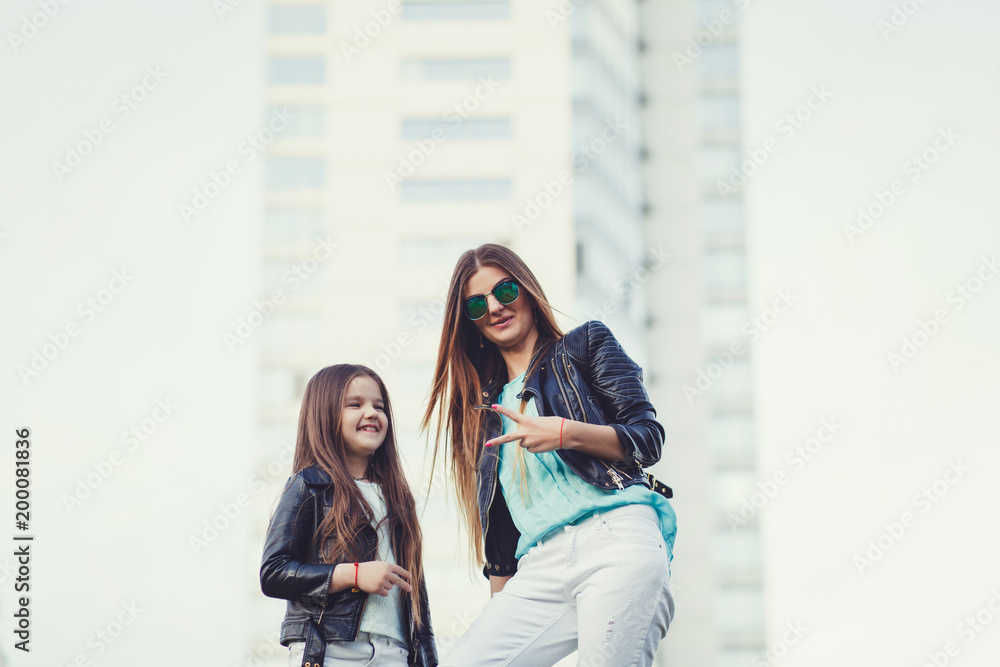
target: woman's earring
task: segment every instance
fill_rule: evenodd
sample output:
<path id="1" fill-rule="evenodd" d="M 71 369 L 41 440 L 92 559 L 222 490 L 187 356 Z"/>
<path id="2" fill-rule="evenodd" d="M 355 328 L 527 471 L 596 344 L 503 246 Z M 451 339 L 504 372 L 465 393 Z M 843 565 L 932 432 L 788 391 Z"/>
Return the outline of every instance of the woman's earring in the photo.
<path id="1" fill-rule="evenodd" d="M 483 349 L 484 347 L 484 343 L 483 338 L 481 332 L 479 335 L 480 348 Z"/>

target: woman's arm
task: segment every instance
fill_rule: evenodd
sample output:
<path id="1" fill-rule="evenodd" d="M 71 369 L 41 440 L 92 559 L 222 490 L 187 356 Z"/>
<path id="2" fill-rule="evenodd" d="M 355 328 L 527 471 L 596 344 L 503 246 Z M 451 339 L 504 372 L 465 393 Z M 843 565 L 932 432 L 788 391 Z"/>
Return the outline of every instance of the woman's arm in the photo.
<path id="1" fill-rule="evenodd" d="M 642 369 L 627 354 L 604 322 L 593 320 L 587 323 L 587 367 L 590 373 L 589 383 L 622 447 L 622 454 L 615 459 L 634 462 L 642 467 L 651 466 L 660 460 L 665 434 L 663 426 L 655 419 L 656 413 L 642 382 Z"/>
<path id="2" fill-rule="evenodd" d="M 503 590 L 504 586 L 511 577 L 512 576 L 493 576 L 489 576 L 491 597 Z"/>
<path id="3" fill-rule="evenodd" d="M 655 419 L 655 411 L 643 386 L 641 369 L 624 351 L 607 326 L 597 320 L 588 322 L 587 349 L 576 352 L 585 356 L 589 377 L 585 378 L 606 415 L 609 425 L 588 424 L 554 416 L 530 417 L 496 404 L 492 408 L 515 422 L 515 429 L 486 443 L 487 447 L 519 440 L 520 446 L 535 454 L 563 448 L 573 449 L 610 461 L 624 461 L 646 467 L 659 461 L 665 434 L 663 427 Z"/>

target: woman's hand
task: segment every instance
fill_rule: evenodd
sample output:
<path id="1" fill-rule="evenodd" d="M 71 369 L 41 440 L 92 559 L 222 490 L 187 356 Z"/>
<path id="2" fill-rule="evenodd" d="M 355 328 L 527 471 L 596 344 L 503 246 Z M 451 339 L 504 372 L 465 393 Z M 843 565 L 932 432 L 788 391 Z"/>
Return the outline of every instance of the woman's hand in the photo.
<path id="1" fill-rule="evenodd" d="M 407 592 L 413 592 L 410 583 L 411 573 L 396 564 L 380 561 L 360 562 L 357 567 L 357 586 L 360 590 L 385 597 L 389 595 L 393 586 L 398 586 Z M 331 582 L 331 592 L 354 587 L 355 575 L 355 563 L 339 563 L 335 569 L 334 576 Z"/>
<path id="2" fill-rule="evenodd" d="M 511 419 L 516 425 L 515 430 L 486 442 L 487 447 L 520 440 L 520 446 L 533 453 L 541 453 L 555 450 L 560 448 L 560 429 L 565 428 L 563 421 L 570 422 L 560 417 L 551 416 L 541 417 L 533 417 L 516 412 L 498 404 L 492 404 L 492 409 L 496 412 Z"/>
<path id="3" fill-rule="evenodd" d="M 611 461 L 621 461 L 624 457 L 624 450 L 617 433 L 611 426 L 585 423 L 554 416 L 533 417 L 516 412 L 498 404 L 492 404 L 492 410 L 512 420 L 516 427 L 513 431 L 495 438 L 486 443 L 487 447 L 520 440 L 520 446 L 535 454 L 561 449 L 572 449 Z"/>

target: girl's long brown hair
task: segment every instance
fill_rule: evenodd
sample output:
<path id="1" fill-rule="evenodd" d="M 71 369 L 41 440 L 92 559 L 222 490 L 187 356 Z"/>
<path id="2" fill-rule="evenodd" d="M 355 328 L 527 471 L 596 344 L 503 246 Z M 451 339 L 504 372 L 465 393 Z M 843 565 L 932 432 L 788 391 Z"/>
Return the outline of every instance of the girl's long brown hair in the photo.
<path id="1" fill-rule="evenodd" d="M 496 379 L 506 380 L 507 368 L 499 349 L 491 342 L 484 340 L 484 347 L 480 348 L 480 335 L 476 325 L 463 314 L 464 295 L 467 282 L 484 264 L 494 266 L 507 273 L 519 284 L 521 296 L 531 304 L 538 335 L 534 349 L 535 361 L 527 370 L 526 383 L 541 362 L 544 351 L 563 335 L 552 314 L 552 308 L 535 276 L 519 256 L 505 246 L 489 243 L 467 251 L 459 258 L 451 279 L 444 315 L 444 320 L 429 402 L 419 428 L 425 433 L 436 416 L 431 478 L 442 437 L 450 454 L 450 469 L 469 536 L 471 550 L 479 565 L 483 564 L 483 540 L 477 495 L 477 462 L 484 445 L 482 436 L 485 414 L 471 408 L 483 402 L 482 387 Z"/>
<path id="2" fill-rule="evenodd" d="M 400 464 L 390 401 L 384 382 L 374 370 L 358 364 L 339 364 L 324 368 L 315 374 L 306 385 L 299 417 L 293 474 L 314 464 L 332 478 L 333 503 L 318 527 L 313 543 L 325 545 L 322 551 L 325 562 L 357 561 L 365 556 L 359 552 L 358 536 L 374 514 L 363 497 L 346 465 L 345 446 L 341 425 L 344 396 L 349 383 L 358 376 L 367 375 L 377 383 L 384 403 L 387 426 L 384 442 L 371 456 L 368 468 L 368 478 L 380 486 L 387 506 L 387 517 L 391 546 L 396 563 L 411 573 L 412 596 L 410 600 L 415 624 L 420 627 L 420 583 L 422 579 L 422 537 L 416 514 L 415 502 Z"/>

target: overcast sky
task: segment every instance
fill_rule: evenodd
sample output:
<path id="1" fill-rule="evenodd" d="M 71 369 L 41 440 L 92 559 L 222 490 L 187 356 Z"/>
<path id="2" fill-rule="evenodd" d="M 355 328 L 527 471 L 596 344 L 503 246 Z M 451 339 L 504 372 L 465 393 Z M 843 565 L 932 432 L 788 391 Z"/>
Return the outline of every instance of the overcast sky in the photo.
<path id="1" fill-rule="evenodd" d="M 1000 283 L 991 267 L 1000 252 L 996 157 L 1000 152 L 1000 5 L 982 0 L 905 2 L 919 9 L 889 32 L 894 3 L 882 0 L 755 0 L 745 9 L 742 52 L 745 149 L 765 153 L 747 186 L 752 312 L 761 312 L 782 289 L 797 295 L 793 306 L 760 338 L 754 357 L 761 479 L 786 479 L 763 513 L 769 641 L 780 640 L 786 621 L 809 629 L 780 662 L 792 666 L 922 664 L 953 641 L 954 665 L 983 666 L 1000 651 L 1000 619 L 971 634 L 963 623 L 1000 590 L 994 516 L 1000 495 L 990 473 L 1000 465 L 996 428 L 988 420 L 1000 402 L 1000 359 L 995 350 L 1000 321 Z M 248 303 L 255 297 L 261 164 L 251 163 L 202 217 L 182 225 L 176 207 L 260 125 L 262 106 L 262 3 L 246 1 L 221 19 L 207 2 L 142 3 L 93 0 L 66 4 L 27 43 L 0 47 L 0 292 L 3 296 L 2 424 L 9 443 L 17 426 L 33 427 L 34 655 L 24 658 L 5 629 L 0 650 L 15 665 L 67 664 L 81 651 L 100 664 L 178 664 L 195 647 L 208 664 L 236 664 L 243 640 L 233 600 L 195 599 L 199 591 L 239 590 L 241 570 L 226 560 L 245 551 L 248 536 L 234 529 L 225 546 L 193 559 L 184 542 L 206 501 L 186 491 L 214 487 L 219 469 L 245 480 L 251 462 L 227 455 L 234 443 L 249 442 L 254 422 L 254 364 L 226 350 L 214 334 L 236 311 L 219 305 Z M 121 434 L 154 414 L 158 404 L 177 406 L 157 430 L 125 456 L 131 474 L 112 476 L 70 518 L 60 496 L 120 444 Z M 88 638 L 133 602 L 144 617 L 102 657 L 87 647 Z M 20 378 L 16 368 L 74 324 L 77 331 L 38 377 Z M 112 131 L 68 173 L 51 164 L 103 120 Z M 788 453 L 817 434 L 826 419 L 837 431 L 804 466 L 791 464 Z M 36 2 L 6 2 L 0 21 L 4 33 L 21 30 L 21 17 L 39 11 Z M 0 611 L 9 629 L 13 581 L 0 571 Z M 890 546 L 881 558 L 861 561 L 879 539 Z M 139 84 L 147 86 L 143 100 L 118 100 Z M 12 480 L 13 455 L 0 460 L 0 475 Z M 100 313 L 79 304 L 107 297 Z M 794 133 L 778 122 L 799 113 Z M 879 214 L 858 225 L 858 208 Z M 885 526 L 907 521 L 898 539 Z"/>

